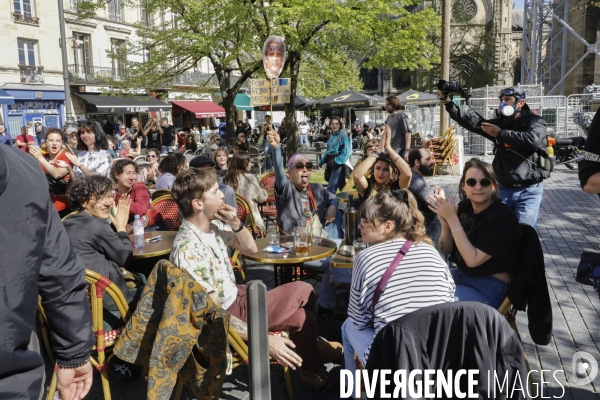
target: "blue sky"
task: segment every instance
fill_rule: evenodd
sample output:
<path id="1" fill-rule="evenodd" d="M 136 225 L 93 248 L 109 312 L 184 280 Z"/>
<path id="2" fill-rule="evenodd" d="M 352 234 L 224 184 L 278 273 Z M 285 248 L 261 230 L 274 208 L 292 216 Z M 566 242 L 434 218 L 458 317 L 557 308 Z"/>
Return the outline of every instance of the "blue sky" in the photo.
<path id="1" fill-rule="evenodd" d="M 517 9 L 523 9 L 524 7 L 524 0 L 513 0 L 513 2 L 515 6 L 514 8 Z"/>

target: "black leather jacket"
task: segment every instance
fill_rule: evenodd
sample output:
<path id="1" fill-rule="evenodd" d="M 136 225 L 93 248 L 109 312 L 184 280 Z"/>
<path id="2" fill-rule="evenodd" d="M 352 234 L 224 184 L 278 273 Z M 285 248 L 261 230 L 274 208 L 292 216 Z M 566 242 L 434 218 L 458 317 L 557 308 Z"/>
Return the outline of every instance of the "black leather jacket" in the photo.
<path id="1" fill-rule="evenodd" d="M 58 214 L 49 198 L 48 183 L 38 163 L 34 158 L 15 148 L 0 146 L 0 239 L 0 319 L 2 326 L 0 337 L 0 399 L 38 399 L 44 368 L 44 361 L 38 353 L 27 349 L 33 329 L 39 293 L 48 319 L 51 343 L 58 362 L 63 365 L 76 365 L 88 359 L 94 342 L 89 302 L 87 298 L 83 261 L 76 255 Z"/>
<path id="2" fill-rule="evenodd" d="M 539 155 L 547 156 L 546 149 L 547 141 L 546 132 L 547 128 L 546 123 L 541 117 L 535 114 L 525 105 L 520 116 L 510 122 L 506 122 L 501 119 L 493 119 L 487 120 L 480 118 L 476 113 L 464 111 L 452 102 L 448 102 L 445 107 L 451 118 L 464 128 L 488 139 L 494 143 L 494 151 L 495 157 L 492 164 L 499 183 L 508 186 L 517 185 L 529 185 L 537 183 L 551 176 L 548 172 L 539 166 Z M 502 129 L 495 138 L 481 130 L 481 122 L 487 122 L 498 126 Z"/>

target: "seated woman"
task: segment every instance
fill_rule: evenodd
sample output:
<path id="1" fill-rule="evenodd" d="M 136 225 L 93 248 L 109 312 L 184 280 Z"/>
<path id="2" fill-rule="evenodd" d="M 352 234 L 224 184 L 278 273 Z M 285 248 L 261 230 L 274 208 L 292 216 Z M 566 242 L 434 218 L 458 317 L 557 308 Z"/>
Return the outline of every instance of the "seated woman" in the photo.
<path id="1" fill-rule="evenodd" d="M 129 139 L 122 140 L 121 143 L 122 148 L 119 153 L 120 158 L 129 159 L 133 159 L 141 154 L 141 144 L 142 138 L 138 137 L 136 140 L 136 148 L 134 151 L 131 147 L 131 143 Z"/>
<path id="2" fill-rule="evenodd" d="M 142 219 L 146 220 L 150 209 L 150 194 L 148 188 L 142 183 L 136 183 L 138 170 L 137 164 L 131 160 L 125 159 L 115 161 L 111 169 L 111 177 L 117 186 L 117 190 L 115 194 L 115 204 L 119 204 L 121 197 L 126 195 L 130 202 L 129 213 L 129 217 L 127 223 L 132 224 L 136 214 L 143 218 Z"/>
<path id="3" fill-rule="evenodd" d="M 158 149 L 151 148 L 147 150 L 146 159 L 150 165 L 145 167 L 142 171 L 142 182 L 148 185 L 155 185 L 160 173 L 159 170 L 159 161 L 160 153 Z"/>
<path id="4" fill-rule="evenodd" d="M 125 280 L 133 282 L 141 279 L 126 269 L 132 260 L 132 245 L 126 227 L 129 216 L 130 200 L 128 195 L 124 195 L 118 205 L 114 208 L 114 193 L 112 181 L 108 178 L 96 175 L 78 178 L 68 192 L 71 207 L 80 213 L 69 215 L 63 223 L 74 247 L 88 269 L 95 271 L 110 279 L 119 287 L 130 307 L 134 306 L 137 299 L 134 295 L 142 292 L 135 289 L 133 284 L 129 290 Z M 109 296 L 104 296 L 104 307 L 119 316 L 117 307 Z M 107 222 L 109 218 L 116 229 L 116 233 Z"/>
<path id="5" fill-rule="evenodd" d="M 423 216 L 419 210 L 414 196 L 408 190 L 397 189 L 390 191 L 382 191 L 364 201 L 359 212 L 361 222 L 359 226 L 364 241 L 372 245 L 356 255 L 353 270 L 348 316 L 342 327 L 342 334 L 344 350 L 345 369 L 355 371 L 354 354 L 358 356 L 363 366 L 366 365 L 371 344 L 378 331 L 389 322 L 418 309 L 437 304 L 453 301 L 455 286 L 447 265 L 432 245 L 431 240 L 426 236 Z M 390 266 L 393 270 L 378 299 L 374 299 L 377 286 Z M 405 255 L 399 263 L 392 262 L 406 244 L 407 248 Z"/>
<path id="6" fill-rule="evenodd" d="M 258 203 L 264 203 L 268 197 L 267 191 L 261 187 L 256 177 L 248 173 L 252 167 L 249 154 L 244 151 L 236 151 L 231 160 L 231 165 L 223 179 L 223 183 L 229 186 L 247 200 L 254 220 L 257 227 L 261 232 L 265 232 L 265 225 L 258 209 Z"/>
<path id="7" fill-rule="evenodd" d="M 511 274 L 518 268 L 519 241 L 521 234 L 518 218 L 513 210 L 501 202 L 498 196 L 499 186 L 491 165 L 477 159 L 472 159 L 466 163 L 459 185 L 459 190 L 461 202 L 455 207 L 453 195 L 448 201 L 439 196 L 430 197 L 430 209 L 438 215 L 442 228 L 438 244 L 439 251 L 445 255 L 450 255 L 450 260 L 458 265 L 452 272 L 456 286 L 455 301 L 476 301 L 484 303 L 494 308 L 498 308 L 506 296 L 507 286 L 511 279 Z"/>
<path id="8" fill-rule="evenodd" d="M 156 190 L 166 189 L 170 191 L 178 171 L 179 172 L 186 168 L 185 167 L 186 163 L 186 159 L 184 155 L 177 153 L 171 153 L 165 157 L 161 160 L 158 167 L 160 174 L 156 182 Z"/>
<path id="9" fill-rule="evenodd" d="M 412 171 L 406 162 L 392 147 L 390 143 L 391 135 L 388 127 L 378 145 L 377 151 L 373 151 L 359 164 L 354 168 L 353 175 L 353 180 L 361 201 L 373 196 L 383 190 L 408 189 L 412 175 Z"/>
<path id="10" fill-rule="evenodd" d="M 246 135 L 245 131 L 241 131 L 243 132 L 238 133 L 238 140 L 234 148 L 234 152 L 237 151 L 248 151 L 248 145 L 246 139 Z"/>
<path id="11" fill-rule="evenodd" d="M 228 151 L 226 147 L 218 147 L 213 156 L 213 160 L 215 164 L 215 170 L 217 174 L 220 178 L 226 174 L 228 167 L 229 160 Z"/>
<path id="12" fill-rule="evenodd" d="M 75 167 L 74 170 L 77 177 L 84 175 L 88 176 L 97 175 L 108 177 L 112 163 L 112 159 L 107 151 L 108 147 L 107 139 L 100 125 L 97 121 L 90 121 L 79 125 L 78 132 L 78 140 L 77 149 L 81 152 L 76 156 L 66 152 L 66 155 Z"/>
<path id="13" fill-rule="evenodd" d="M 363 150 L 363 155 L 362 159 L 358 160 L 354 166 L 354 170 L 369 156 L 375 151 L 377 151 L 379 143 L 379 139 L 371 139 L 365 143 Z M 341 191 L 345 192 L 349 191 L 355 187 L 354 179 L 348 179 L 345 186 Z M 368 171 L 366 176 L 365 174 L 365 178 L 369 179 L 371 176 Z"/>
<path id="14" fill-rule="evenodd" d="M 184 140 L 184 143 L 180 148 L 178 152 L 182 154 L 183 154 L 190 149 L 192 155 L 193 154 L 197 151 L 197 144 L 195 139 L 194 134 L 187 134 Z"/>
<path id="15" fill-rule="evenodd" d="M 46 148 L 47 154 L 45 155 L 40 147 L 34 146 L 30 147 L 30 154 L 37 159 L 46 175 L 49 185 L 50 197 L 56 209 L 62 217 L 70 212 L 68 205 L 67 190 L 69 185 L 73 183 L 75 179 L 75 175 L 72 169 L 72 164 L 65 154 L 66 150 L 63 147 L 63 135 L 61 130 L 57 128 L 48 128 L 45 137 Z"/>

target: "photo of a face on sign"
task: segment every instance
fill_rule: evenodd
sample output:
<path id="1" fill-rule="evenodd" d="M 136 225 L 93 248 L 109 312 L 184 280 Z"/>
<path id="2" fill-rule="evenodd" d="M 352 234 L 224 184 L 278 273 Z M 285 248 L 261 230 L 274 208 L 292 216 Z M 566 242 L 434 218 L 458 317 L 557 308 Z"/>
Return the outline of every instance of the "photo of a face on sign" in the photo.
<path id="1" fill-rule="evenodd" d="M 274 79 L 278 78 L 282 71 L 285 61 L 286 48 L 282 37 L 276 36 L 269 36 L 265 42 L 263 48 L 263 63 L 266 74 L 269 79 Z"/>

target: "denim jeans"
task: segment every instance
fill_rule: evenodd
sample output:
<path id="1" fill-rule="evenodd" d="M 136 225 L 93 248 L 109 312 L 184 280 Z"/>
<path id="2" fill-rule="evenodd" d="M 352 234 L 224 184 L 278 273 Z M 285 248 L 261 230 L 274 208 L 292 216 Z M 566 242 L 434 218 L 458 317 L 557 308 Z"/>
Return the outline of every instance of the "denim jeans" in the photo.
<path id="1" fill-rule="evenodd" d="M 335 164 L 335 166 L 332 170 L 329 180 L 328 185 L 328 192 L 329 192 L 335 195 L 337 190 L 340 184 L 339 182 L 342 177 L 343 169 L 343 165 L 339 165 Z"/>
<path id="2" fill-rule="evenodd" d="M 350 371 L 354 377 L 356 369 L 356 365 L 354 359 L 355 353 L 365 368 L 367 360 L 364 357 L 366 349 L 372 344 L 375 334 L 375 330 L 373 328 L 369 328 L 361 330 L 357 329 L 350 319 L 347 319 L 342 326 L 342 341 L 344 352 L 344 369 Z M 348 387 L 348 382 L 345 382 L 346 387 Z"/>
<path id="3" fill-rule="evenodd" d="M 162 146 L 161 153 L 162 154 L 166 154 L 174 152 L 177 152 L 177 146 Z"/>
<path id="4" fill-rule="evenodd" d="M 501 305 L 506 296 L 508 283 L 491 276 L 481 277 L 469 277 L 457 268 L 454 268 L 450 270 L 456 286 L 454 301 L 474 301 L 486 304 L 496 309 Z"/>
<path id="5" fill-rule="evenodd" d="M 301 145 L 309 145 L 307 137 L 307 135 L 299 135 L 299 141 Z"/>
<path id="6" fill-rule="evenodd" d="M 265 138 L 262 148 L 263 153 L 266 158 L 266 170 L 271 170 L 273 167 L 273 162 L 271 156 L 271 148 L 266 139 Z"/>
<path id="7" fill-rule="evenodd" d="M 542 182 L 525 187 L 510 187 L 499 185 L 500 191 L 499 195 L 503 203 L 507 205 L 516 212 L 520 223 L 527 224 L 535 228 L 543 195 L 543 182 Z"/>

